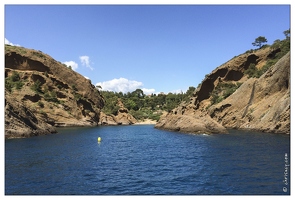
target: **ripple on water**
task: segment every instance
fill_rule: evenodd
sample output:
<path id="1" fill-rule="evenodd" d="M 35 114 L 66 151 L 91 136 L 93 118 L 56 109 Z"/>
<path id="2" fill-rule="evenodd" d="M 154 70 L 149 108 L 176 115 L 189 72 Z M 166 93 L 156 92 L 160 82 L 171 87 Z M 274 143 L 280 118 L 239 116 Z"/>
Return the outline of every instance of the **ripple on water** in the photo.
<path id="1" fill-rule="evenodd" d="M 226 135 L 194 135 L 178 133 L 154 129 L 153 126 L 122 126 L 120 127 L 102 127 L 90 128 L 62 129 L 59 134 L 40 137 L 5 141 L 5 194 L 78 194 L 82 195 L 89 194 L 94 195 L 98 194 L 109 195 L 124 194 L 128 195 L 137 194 L 145 195 L 150 194 L 183 195 L 220 194 L 290 194 L 282 192 L 282 178 L 284 171 L 284 153 L 290 154 L 290 138 L 285 136 L 272 134 L 232 131 Z M 102 142 L 97 144 L 97 136 L 102 137 Z"/>

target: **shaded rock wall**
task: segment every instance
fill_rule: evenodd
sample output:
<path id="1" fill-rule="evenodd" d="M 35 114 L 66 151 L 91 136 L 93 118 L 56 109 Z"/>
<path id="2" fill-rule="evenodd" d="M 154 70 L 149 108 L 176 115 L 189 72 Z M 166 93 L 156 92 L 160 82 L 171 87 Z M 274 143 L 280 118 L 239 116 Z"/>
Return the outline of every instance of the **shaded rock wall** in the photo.
<path id="1" fill-rule="evenodd" d="M 51 125 L 47 123 L 46 123 L 41 119 L 39 118 L 25 106 L 20 102 L 16 101 L 13 97 L 9 96 L 6 96 L 5 103 L 5 138 L 31 137 L 32 136 L 49 134 L 54 133 L 56 133 L 56 129 Z"/>

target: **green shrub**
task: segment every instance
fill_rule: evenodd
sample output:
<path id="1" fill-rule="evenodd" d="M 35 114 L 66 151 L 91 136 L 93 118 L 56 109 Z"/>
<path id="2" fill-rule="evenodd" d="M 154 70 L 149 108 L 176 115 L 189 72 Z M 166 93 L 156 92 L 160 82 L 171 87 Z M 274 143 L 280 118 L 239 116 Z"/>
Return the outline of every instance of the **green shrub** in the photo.
<path id="1" fill-rule="evenodd" d="M 42 108 L 44 108 L 44 103 L 42 101 L 38 101 L 37 105 L 38 103 L 38 107 L 39 106 Z"/>
<path id="2" fill-rule="evenodd" d="M 12 92 L 13 85 L 11 81 L 7 78 L 5 80 L 5 88 L 8 92 Z"/>
<path id="3" fill-rule="evenodd" d="M 135 119 L 139 120 L 150 119 L 158 121 L 160 118 L 161 114 L 153 113 L 153 111 L 149 109 L 145 108 L 146 109 L 138 110 L 130 110 L 129 112 Z"/>
<path id="4" fill-rule="evenodd" d="M 244 73 L 248 75 L 248 79 L 249 78 L 253 77 L 258 78 L 262 75 L 262 71 L 256 68 L 256 65 L 253 63 L 252 62 L 247 70 L 246 69 Z"/>
<path id="5" fill-rule="evenodd" d="M 78 91 L 78 90 L 75 84 L 74 84 L 72 85 L 71 86 L 71 87 L 74 92 Z"/>
<path id="6" fill-rule="evenodd" d="M 50 91 L 52 92 L 46 92 L 43 97 L 45 97 L 43 98 L 47 101 L 58 103 L 60 103 L 58 99 L 57 98 L 56 92 L 54 91 Z"/>
<path id="7" fill-rule="evenodd" d="M 12 92 L 12 89 L 15 88 L 18 90 L 20 90 L 24 84 L 22 80 L 21 81 L 20 76 L 18 72 L 14 71 L 13 71 L 12 75 L 6 78 L 5 79 L 5 88 L 7 91 Z"/>
<path id="8" fill-rule="evenodd" d="M 22 81 L 19 81 L 15 82 L 15 88 L 18 90 L 20 90 L 22 87 L 24 83 Z"/>
<path id="9" fill-rule="evenodd" d="M 42 52 L 35 52 L 34 50 L 33 55 L 34 55 L 38 57 L 43 58 L 44 56 Z"/>
<path id="10" fill-rule="evenodd" d="M 31 87 L 31 89 L 37 93 L 42 93 L 41 82 L 38 80 L 36 81 L 35 82 Z"/>
<path id="11" fill-rule="evenodd" d="M 46 112 L 42 110 L 40 110 L 39 113 L 45 117 L 47 117 L 48 116 Z"/>
<path id="12" fill-rule="evenodd" d="M 244 53 L 252 53 L 256 50 L 251 49 L 249 50 L 248 50 Z"/>
<path id="13" fill-rule="evenodd" d="M 74 93 L 74 99 L 77 100 L 82 99 L 82 95 L 78 93 Z"/>
<path id="14" fill-rule="evenodd" d="M 10 78 L 12 82 L 15 82 L 20 80 L 20 77 L 18 72 L 14 71 L 13 72 Z"/>
<path id="15" fill-rule="evenodd" d="M 57 99 L 57 95 L 55 91 L 54 90 L 50 92 L 51 100 L 53 102 L 59 103 L 59 100 Z"/>
<path id="16" fill-rule="evenodd" d="M 212 94 L 210 95 L 212 95 L 211 104 L 212 105 L 216 104 L 224 100 L 224 97 L 221 95 L 220 97 L 218 94 L 214 93 Z"/>
<path id="17" fill-rule="evenodd" d="M 158 120 L 160 119 L 161 115 L 159 114 L 152 114 L 149 118 L 153 120 L 159 121 Z"/>
<path id="18" fill-rule="evenodd" d="M 138 120 L 142 120 L 148 118 L 148 114 L 140 110 L 135 110 L 137 111 L 134 110 L 130 110 L 130 114 L 136 119 Z"/>
<path id="19" fill-rule="evenodd" d="M 222 101 L 228 97 L 232 94 L 240 87 L 242 83 L 236 82 L 238 83 L 219 83 L 214 89 L 211 93 L 211 105 L 216 104 Z"/>
<path id="20" fill-rule="evenodd" d="M 104 107 L 102 110 L 103 112 L 108 115 L 117 115 L 118 113 L 118 111 L 120 107 L 116 105 L 112 105 L 114 106 Z"/>

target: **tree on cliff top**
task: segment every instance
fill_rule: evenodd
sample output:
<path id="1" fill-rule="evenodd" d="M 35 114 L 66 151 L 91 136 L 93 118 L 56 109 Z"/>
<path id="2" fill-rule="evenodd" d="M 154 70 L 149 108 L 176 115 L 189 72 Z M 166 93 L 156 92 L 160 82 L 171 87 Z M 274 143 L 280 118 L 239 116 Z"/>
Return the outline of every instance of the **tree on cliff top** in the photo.
<path id="1" fill-rule="evenodd" d="M 260 36 L 254 40 L 256 41 L 251 44 L 254 46 L 259 46 L 260 49 L 262 45 L 262 44 L 267 42 L 267 39 L 265 37 L 261 36 Z"/>
<path id="2" fill-rule="evenodd" d="M 283 32 L 286 38 L 286 39 L 290 39 L 290 29 L 287 30 Z"/>

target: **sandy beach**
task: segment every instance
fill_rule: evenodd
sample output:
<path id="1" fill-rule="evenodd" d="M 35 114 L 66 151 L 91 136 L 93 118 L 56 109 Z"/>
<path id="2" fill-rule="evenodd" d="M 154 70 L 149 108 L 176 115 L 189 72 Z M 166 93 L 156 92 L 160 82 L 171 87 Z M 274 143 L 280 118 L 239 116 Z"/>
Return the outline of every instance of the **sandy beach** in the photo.
<path id="1" fill-rule="evenodd" d="M 157 121 L 149 119 L 146 119 L 142 121 L 138 121 L 138 122 L 134 124 L 136 125 L 139 124 L 137 125 L 144 124 L 156 124 L 157 122 Z"/>

